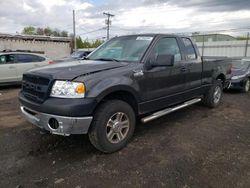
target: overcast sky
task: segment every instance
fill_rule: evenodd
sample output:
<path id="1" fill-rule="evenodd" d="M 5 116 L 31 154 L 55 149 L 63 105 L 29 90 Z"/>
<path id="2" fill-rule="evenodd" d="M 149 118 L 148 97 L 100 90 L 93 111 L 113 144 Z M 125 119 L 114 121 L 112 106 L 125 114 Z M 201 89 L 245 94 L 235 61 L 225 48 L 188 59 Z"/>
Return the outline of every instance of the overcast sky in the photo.
<path id="1" fill-rule="evenodd" d="M 72 33 L 72 10 L 76 9 L 76 16 L 77 34 L 85 38 L 93 39 L 105 37 L 106 33 L 105 28 L 105 17 L 103 14 L 104 11 L 109 12 L 115 15 L 112 19 L 111 36 L 126 34 L 137 33 L 162 32 L 169 33 L 178 32 L 176 33 L 199 31 L 212 31 L 239 28 L 250 28 L 250 0 L 154 0 L 85 0 L 0 0 L 0 33 L 12 33 L 21 32 L 24 26 L 47 27 L 57 28 L 61 30 L 66 30 Z"/>

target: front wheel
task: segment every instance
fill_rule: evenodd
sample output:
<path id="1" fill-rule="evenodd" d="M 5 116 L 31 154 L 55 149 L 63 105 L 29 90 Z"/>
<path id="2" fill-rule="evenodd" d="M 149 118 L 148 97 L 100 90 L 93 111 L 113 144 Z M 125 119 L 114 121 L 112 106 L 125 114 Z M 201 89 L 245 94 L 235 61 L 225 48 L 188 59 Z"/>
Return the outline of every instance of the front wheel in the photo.
<path id="1" fill-rule="evenodd" d="M 250 80 L 248 77 L 244 84 L 242 91 L 246 93 L 249 91 L 250 87 Z"/>
<path id="2" fill-rule="evenodd" d="M 213 84 L 206 95 L 204 96 L 203 103 L 207 106 L 211 108 L 215 108 L 216 107 L 221 103 L 223 91 L 223 88 L 221 80 L 215 80 Z"/>
<path id="3" fill-rule="evenodd" d="M 134 111 L 130 105 L 123 101 L 119 100 L 111 100 L 105 102 L 99 106 L 95 113 L 93 121 L 88 135 L 91 143 L 99 150 L 106 153 L 111 153 L 119 150 L 126 146 L 133 134 L 135 127 L 136 120 Z"/>

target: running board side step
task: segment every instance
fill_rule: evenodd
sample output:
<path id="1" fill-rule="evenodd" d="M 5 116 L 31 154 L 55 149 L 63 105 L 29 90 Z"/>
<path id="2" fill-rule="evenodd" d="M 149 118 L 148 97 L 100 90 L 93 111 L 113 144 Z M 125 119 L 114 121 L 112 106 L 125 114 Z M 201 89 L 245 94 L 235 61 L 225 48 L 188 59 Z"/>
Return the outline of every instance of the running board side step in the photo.
<path id="1" fill-rule="evenodd" d="M 171 108 L 167 108 L 165 109 L 154 113 L 141 119 L 141 122 L 146 123 L 152 120 L 156 119 L 165 115 L 173 112 L 186 107 L 199 102 L 201 101 L 201 98 L 196 98 L 185 102 L 182 104 Z"/>

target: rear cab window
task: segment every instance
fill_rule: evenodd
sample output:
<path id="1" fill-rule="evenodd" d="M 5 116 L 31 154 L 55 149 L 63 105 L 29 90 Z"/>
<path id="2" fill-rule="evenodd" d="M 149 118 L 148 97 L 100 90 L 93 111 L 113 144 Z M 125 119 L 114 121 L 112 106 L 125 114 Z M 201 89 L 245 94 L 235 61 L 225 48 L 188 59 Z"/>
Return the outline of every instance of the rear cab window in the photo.
<path id="1" fill-rule="evenodd" d="M 197 56 L 196 51 L 191 40 L 188 38 L 182 38 L 183 43 L 185 47 L 186 56 L 187 60 L 193 60 L 197 59 Z"/>

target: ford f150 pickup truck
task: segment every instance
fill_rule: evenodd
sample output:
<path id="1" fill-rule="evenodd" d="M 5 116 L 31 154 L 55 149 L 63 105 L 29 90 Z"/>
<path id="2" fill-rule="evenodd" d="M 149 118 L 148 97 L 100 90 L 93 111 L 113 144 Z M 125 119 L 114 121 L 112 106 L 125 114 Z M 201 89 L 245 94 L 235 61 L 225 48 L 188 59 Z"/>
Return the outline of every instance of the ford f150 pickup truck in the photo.
<path id="1" fill-rule="evenodd" d="M 27 72 L 23 75 L 22 88 L 19 94 L 19 98 L 22 113 L 28 121 L 43 129 L 47 130 L 54 134 L 64 135 L 79 134 L 88 134 L 91 143 L 100 151 L 108 153 L 114 152 L 126 146 L 132 136 L 138 119 L 145 123 L 177 110 L 201 101 L 209 107 L 216 107 L 220 104 L 222 97 L 222 91 L 230 79 L 231 64 L 229 59 L 221 59 L 201 57 L 195 44 L 188 37 L 163 34 L 145 34 L 116 37 L 106 42 L 88 56 L 85 60 L 58 64 L 32 70 Z"/>

